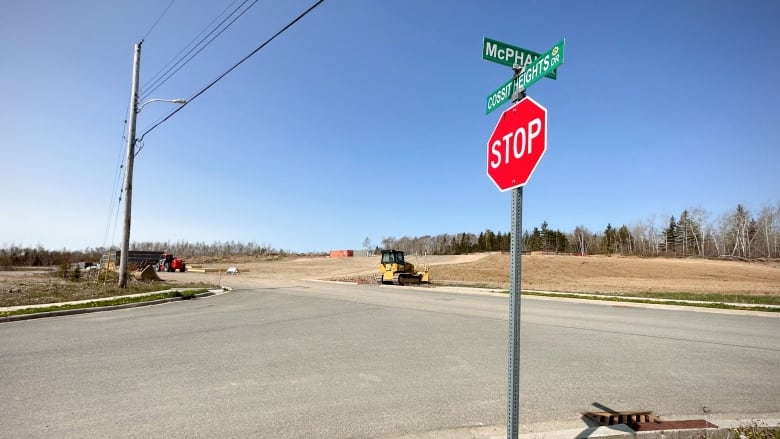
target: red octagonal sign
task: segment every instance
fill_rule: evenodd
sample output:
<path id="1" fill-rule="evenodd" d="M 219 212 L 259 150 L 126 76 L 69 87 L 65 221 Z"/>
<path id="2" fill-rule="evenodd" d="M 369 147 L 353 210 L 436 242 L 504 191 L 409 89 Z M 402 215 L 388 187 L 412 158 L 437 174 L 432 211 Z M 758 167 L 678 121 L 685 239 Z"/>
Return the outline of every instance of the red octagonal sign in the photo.
<path id="1" fill-rule="evenodd" d="M 503 112 L 487 144 L 487 174 L 500 190 L 504 191 L 525 185 L 546 151 L 547 135 L 547 109 L 529 97 L 526 97 L 519 102 Z"/>

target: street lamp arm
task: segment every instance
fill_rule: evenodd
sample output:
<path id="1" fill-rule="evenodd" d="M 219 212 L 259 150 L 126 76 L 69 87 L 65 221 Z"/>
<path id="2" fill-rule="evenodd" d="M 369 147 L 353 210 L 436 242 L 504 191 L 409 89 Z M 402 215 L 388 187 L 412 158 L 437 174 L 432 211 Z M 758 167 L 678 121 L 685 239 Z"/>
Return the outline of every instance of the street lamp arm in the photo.
<path id="1" fill-rule="evenodd" d="M 136 111 L 136 113 L 140 112 L 143 107 L 150 103 L 155 102 L 168 102 L 183 105 L 187 103 L 188 102 L 184 99 L 150 99 L 139 105 Z"/>
<path id="2" fill-rule="evenodd" d="M 138 136 L 138 141 L 143 141 L 144 137 L 160 125 L 168 120 L 178 112 L 183 109 L 184 105 L 177 108 L 170 113 L 162 119 L 149 128 L 139 137 Z M 185 102 L 185 104 L 187 103 L 189 102 Z"/>

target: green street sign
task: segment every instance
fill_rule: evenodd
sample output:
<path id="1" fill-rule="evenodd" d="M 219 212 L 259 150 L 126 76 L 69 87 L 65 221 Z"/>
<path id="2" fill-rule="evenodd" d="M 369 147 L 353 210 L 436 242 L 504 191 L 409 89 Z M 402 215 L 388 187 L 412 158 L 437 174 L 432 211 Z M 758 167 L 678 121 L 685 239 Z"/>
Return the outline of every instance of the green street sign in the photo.
<path id="1" fill-rule="evenodd" d="M 490 94 L 487 98 L 486 114 L 488 114 L 510 99 L 515 91 L 521 89 L 526 89 L 530 86 L 562 64 L 564 60 L 564 46 L 565 40 L 562 40 L 530 64 L 526 66 L 524 71 L 517 78 L 513 78 L 503 84 L 496 90 Z"/>
<path id="2" fill-rule="evenodd" d="M 483 42 L 483 46 L 482 59 L 511 67 L 515 65 L 526 66 L 538 58 L 540 54 L 536 52 L 484 37 Z M 554 70 L 545 76 L 552 79 L 557 79 L 557 71 Z"/>

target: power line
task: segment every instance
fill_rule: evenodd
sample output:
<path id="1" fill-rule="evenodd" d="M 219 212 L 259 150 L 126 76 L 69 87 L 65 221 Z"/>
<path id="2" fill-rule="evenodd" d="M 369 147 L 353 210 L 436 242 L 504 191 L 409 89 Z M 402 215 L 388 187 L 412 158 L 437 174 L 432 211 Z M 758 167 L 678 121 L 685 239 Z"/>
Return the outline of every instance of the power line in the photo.
<path id="1" fill-rule="evenodd" d="M 155 123 L 140 136 L 138 137 L 139 141 L 143 140 L 144 136 L 169 119 L 184 108 L 223 78 L 248 59 L 254 55 L 266 46 L 277 37 L 294 25 L 318 6 L 326 0 L 319 0 L 311 6 L 292 21 L 243 58 L 187 100 L 186 104 L 180 106 L 166 116 Z M 136 154 L 140 153 L 141 149 L 139 149 Z"/>
<path id="2" fill-rule="evenodd" d="M 166 70 L 186 50 L 199 38 L 207 31 L 211 28 L 211 27 L 220 17 L 224 15 L 226 11 L 234 5 L 239 0 L 233 0 L 234 1 L 224 9 L 205 27 L 192 40 L 179 50 L 159 71 L 154 74 L 148 82 L 141 87 L 142 90 L 145 90 L 163 75 Z M 196 47 L 200 42 L 195 45 Z"/>
<path id="3" fill-rule="evenodd" d="M 124 184 L 122 175 L 123 163 L 122 153 L 127 140 L 126 133 L 127 121 L 129 113 L 129 107 L 124 120 L 122 131 L 122 147 L 119 148 L 119 153 L 117 159 L 117 168 L 112 185 L 112 190 L 107 217 L 103 243 L 104 248 L 107 244 L 110 236 L 114 236 L 119 213 L 119 207 L 121 203 L 121 188 Z M 111 228 L 111 218 L 114 211 L 114 202 L 118 192 L 120 194 L 116 206 L 116 215 L 114 221 L 114 231 L 109 235 L 109 231 Z M 122 180 L 118 188 L 117 183 Z"/>
<path id="4" fill-rule="evenodd" d="M 142 40 L 146 39 L 148 35 L 152 32 L 160 21 L 170 8 L 176 0 L 171 0 L 171 1 L 165 9 L 157 19 L 152 25 L 151 27 L 144 35 L 141 39 Z"/>
<path id="5" fill-rule="evenodd" d="M 150 90 L 144 92 L 142 99 L 146 98 L 158 88 L 166 82 L 182 68 L 188 63 L 226 30 L 236 21 L 248 11 L 259 0 L 254 0 L 250 5 L 231 21 L 191 56 L 160 82 Z M 187 54 L 191 53 L 195 48 L 194 46 Z M 217 30 L 215 28 L 209 35 Z M 245 0 L 242 6 L 249 0 Z M 227 20 L 230 16 L 229 16 L 224 19 Z M 224 20 L 220 24 L 224 23 Z M 231 15 L 236 12 L 234 11 Z"/>
<path id="6" fill-rule="evenodd" d="M 245 1 L 232 12 L 199 42 L 192 48 L 178 61 L 172 66 L 157 80 L 157 84 L 150 89 L 146 90 L 142 93 L 141 100 L 147 97 L 166 82 L 203 50 L 207 47 L 218 37 L 258 2 L 258 0 L 254 0 L 251 4 L 233 19 L 215 35 L 188 58 L 184 60 L 193 50 L 212 34 L 230 18 L 234 14 L 250 0 L 243 0 Z M 180 64 L 177 69 L 176 66 L 177 64 Z M 176 69 L 171 72 L 175 67 Z"/>

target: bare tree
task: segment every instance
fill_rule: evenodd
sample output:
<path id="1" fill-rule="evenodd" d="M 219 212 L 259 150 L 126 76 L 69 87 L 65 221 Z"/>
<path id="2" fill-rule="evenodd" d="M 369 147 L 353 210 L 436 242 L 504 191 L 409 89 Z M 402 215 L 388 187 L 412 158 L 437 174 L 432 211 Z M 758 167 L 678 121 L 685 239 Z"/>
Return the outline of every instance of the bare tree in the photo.
<path id="1" fill-rule="evenodd" d="M 776 208 L 769 206 L 764 206 L 761 211 L 760 215 L 757 222 L 759 227 L 757 231 L 761 234 L 761 248 L 765 257 L 770 258 L 777 255 L 777 250 L 778 230 L 780 227 L 780 205 Z"/>
<path id="2" fill-rule="evenodd" d="M 649 235 L 648 237 L 647 225 L 641 222 L 634 224 L 630 227 L 630 232 L 634 239 L 634 250 L 635 254 L 644 256 L 648 255 L 651 247 L 650 245 L 651 241 Z"/>
<path id="3" fill-rule="evenodd" d="M 780 254 L 780 201 L 777 206 L 773 211 L 772 216 L 772 227 L 773 231 L 771 240 L 772 242 L 773 255 L 776 257 Z"/>
<path id="4" fill-rule="evenodd" d="M 579 224 L 575 229 L 572 235 L 572 241 L 576 247 L 578 253 L 582 255 L 587 255 L 593 239 L 593 233 L 588 230 L 585 226 Z"/>
<path id="5" fill-rule="evenodd" d="M 749 212 L 743 205 L 738 205 L 734 211 L 726 214 L 722 217 L 719 226 L 720 240 L 723 246 L 719 252 L 721 255 L 726 254 L 726 249 L 730 247 L 730 256 L 750 258 L 751 237 L 749 232 L 749 228 L 751 221 Z"/>
<path id="6" fill-rule="evenodd" d="M 705 251 L 704 244 L 708 229 L 707 221 L 708 215 L 707 211 L 702 208 L 692 208 L 689 217 L 690 220 L 689 224 L 690 232 L 693 236 L 693 239 L 696 250 L 698 256 L 705 256 Z"/>
<path id="7" fill-rule="evenodd" d="M 388 237 L 383 237 L 382 241 L 381 242 L 383 249 L 392 249 L 396 244 L 396 240 L 394 237 L 390 236 Z"/>

